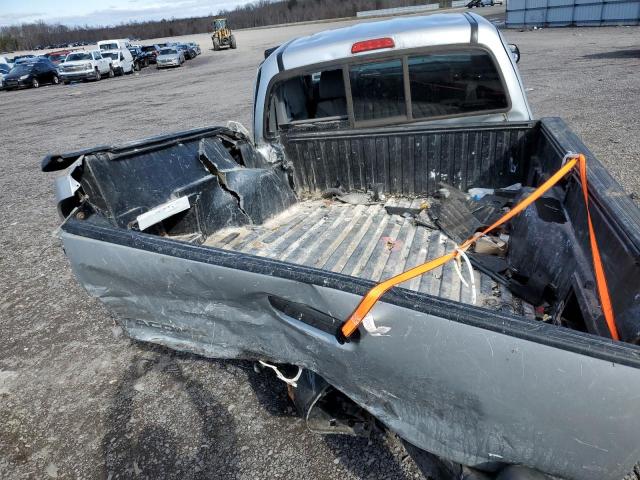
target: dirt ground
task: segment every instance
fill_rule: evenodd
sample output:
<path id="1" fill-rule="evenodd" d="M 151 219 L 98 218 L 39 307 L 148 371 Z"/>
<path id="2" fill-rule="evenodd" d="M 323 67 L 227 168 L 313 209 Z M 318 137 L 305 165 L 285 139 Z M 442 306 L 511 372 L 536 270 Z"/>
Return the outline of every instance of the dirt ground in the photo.
<path id="1" fill-rule="evenodd" d="M 280 478 L 401 479 L 422 477 L 396 438 L 377 435 L 370 439 L 319 436 L 309 433 L 287 399 L 284 386 L 270 375 L 255 373 L 252 363 L 207 360 L 129 341 L 102 305 L 87 296 L 76 282 L 54 233 L 59 221 L 53 199 L 53 175 L 40 173 L 40 161 L 47 152 L 71 151 L 100 144 L 113 144 L 164 133 L 238 120 L 250 128 L 253 78 L 264 48 L 277 45 L 290 38 L 350 23 L 344 22 L 237 31 L 238 50 L 213 52 L 206 34 L 189 38 L 201 43 L 204 54 L 176 70 L 160 71 L 150 68 L 134 75 L 88 83 L 0 93 L 0 411 L 0 479 L 81 478 L 237 478 Z M 562 116 L 635 198 L 640 192 L 640 27 L 523 30 L 504 32 L 508 40 L 521 46 L 520 69 L 536 116 Z"/>

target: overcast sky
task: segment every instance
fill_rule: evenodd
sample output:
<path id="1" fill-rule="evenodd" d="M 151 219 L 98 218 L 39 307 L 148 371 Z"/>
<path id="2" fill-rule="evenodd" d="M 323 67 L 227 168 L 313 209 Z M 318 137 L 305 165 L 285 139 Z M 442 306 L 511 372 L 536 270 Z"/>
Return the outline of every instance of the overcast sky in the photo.
<path id="1" fill-rule="evenodd" d="M 68 25 L 112 25 L 134 20 L 154 20 L 208 15 L 216 13 L 220 10 L 229 9 L 241 4 L 249 3 L 250 0 L 87 0 L 0 0 L 0 26 L 43 20 L 49 23 L 62 23 Z"/>

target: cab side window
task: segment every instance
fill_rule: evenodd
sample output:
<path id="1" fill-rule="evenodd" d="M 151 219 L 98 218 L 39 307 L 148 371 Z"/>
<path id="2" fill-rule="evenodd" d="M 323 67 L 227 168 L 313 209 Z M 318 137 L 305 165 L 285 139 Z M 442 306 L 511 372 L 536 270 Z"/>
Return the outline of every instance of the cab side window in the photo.
<path id="1" fill-rule="evenodd" d="M 100 53 L 94 52 L 93 55 L 94 60 L 99 60 L 103 58 Z"/>
<path id="2" fill-rule="evenodd" d="M 347 103 L 342 69 L 332 69 L 328 70 L 295 76 L 275 84 L 271 91 L 268 106 L 268 131 L 273 134 L 280 126 L 299 121 L 333 119 L 347 117 Z"/>

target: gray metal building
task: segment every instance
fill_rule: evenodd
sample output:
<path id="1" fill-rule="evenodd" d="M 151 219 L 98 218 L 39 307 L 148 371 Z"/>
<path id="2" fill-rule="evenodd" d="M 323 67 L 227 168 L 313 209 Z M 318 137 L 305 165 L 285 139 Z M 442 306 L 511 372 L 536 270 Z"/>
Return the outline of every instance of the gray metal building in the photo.
<path id="1" fill-rule="evenodd" d="M 511 27 L 538 26 L 543 27 L 577 26 L 630 25 L 640 25 L 640 0 L 507 0 L 506 26 Z"/>

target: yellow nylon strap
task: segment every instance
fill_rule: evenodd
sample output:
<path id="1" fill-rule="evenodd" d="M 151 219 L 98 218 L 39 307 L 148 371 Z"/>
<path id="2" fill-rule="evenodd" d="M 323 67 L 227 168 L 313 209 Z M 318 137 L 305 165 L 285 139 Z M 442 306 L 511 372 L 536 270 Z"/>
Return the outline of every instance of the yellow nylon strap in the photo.
<path id="1" fill-rule="evenodd" d="M 391 288 L 401 283 L 428 272 L 450 261 L 457 257 L 458 252 L 454 250 L 450 253 L 413 268 L 380 283 L 367 292 L 351 315 L 341 327 L 341 333 L 347 339 L 354 333 L 367 315 L 382 296 Z M 539 187 L 493 224 L 481 232 L 468 239 L 459 247 L 464 252 L 480 238 L 498 227 L 517 215 L 539 198 L 569 173 L 584 156 L 581 155 L 570 159 L 555 173 Z M 586 189 L 586 176 L 582 187 Z"/>

